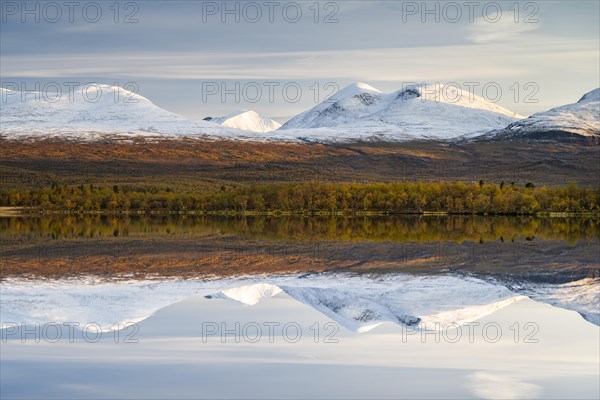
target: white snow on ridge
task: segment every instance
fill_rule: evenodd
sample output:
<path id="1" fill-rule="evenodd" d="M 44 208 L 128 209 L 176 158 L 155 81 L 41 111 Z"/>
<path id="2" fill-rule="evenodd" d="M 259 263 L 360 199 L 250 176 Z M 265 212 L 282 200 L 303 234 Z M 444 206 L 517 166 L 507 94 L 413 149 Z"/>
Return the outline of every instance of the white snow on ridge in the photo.
<path id="1" fill-rule="evenodd" d="M 581 103 L 593 101 L 600 101 L 600 88 L 597 88 L 583 95 L 581 99 L 577 103 Z"/>
<path id="2" fill-rule="evenodd" d="M 260 132 L 264 133 L 273 131 L 281 127 L 281 124 L 271 119 L 260 115 L 254 111 L 240 110 L 223 117 L 214 118 L 209 121 L 225 126 L 246 131 L 256 132 Z"/>
<path id="3" fill-rule="evenodd" d="M 318 104 L 309 110 L 299 115 L 305 114 L 316 111 L 322 111 L 326 109 L 331 105 L 346 98 L 352 98 L 352 97 L 366 93 L 372 95 L 378 95 L 383 94 L 379 90 L 365 83 L 359 82 L 355 82 L 338 91 L 332 95 L 324 101 Z"/>
<path id="4" fill-rule="evenodd" d="M 511 137 L 525 137 L 531 135 L 558 132 L 564 132 L 578 135 L 586 137 L 596 137 L 600 136 L 600 87 L 587 93 L 576 103 L 561 106 L 542 112 L 536 113 L 525 119 L 511 124 L 499 133 L 501 135 L 508 135 Z"/>
<path id="5" fill-rule="evenodd" d="M 519 115 L 455 87 L 441 84 L 427 84 L 413 85 L 389 94 L 384 94 L 368 85 L 359 83 L 351 85 L 337 93 L 326 101 L 286 122 L 278 132 L 285 136 L 296 136 L 308 140 L 319 138 L 325 138 L 335 141 L 341 138 L 402 140 L 421 139 L 450 139 L 481 134 L 491 130 L 502 128 L 523 117 Z"/>
<path id="6" fill-rule="evenodd" d="M 211 136 L 236 137 L 238 131 L 209 122 L 190 120 L 160 108 L 144 97 L 119 87 L 106 85 L 88 85 L 67 93 L 63 93 L 59 96 L 41 93 L 27 92 L 18 92 L 4 89 L 1 94 L 1 134 L 11 138 L 20 137 L 52 136 L 85 139 L 100 137 L 106 134 L 115 134 L 133 136 Z"/>

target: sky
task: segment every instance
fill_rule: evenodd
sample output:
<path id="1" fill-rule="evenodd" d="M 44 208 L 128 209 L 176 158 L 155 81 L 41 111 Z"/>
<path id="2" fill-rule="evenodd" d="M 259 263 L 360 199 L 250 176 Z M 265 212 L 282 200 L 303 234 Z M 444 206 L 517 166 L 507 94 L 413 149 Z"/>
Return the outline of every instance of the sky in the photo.
<path id="1" fill-rule="evenodd" d="M 392 92 L 414 82 L 450 84 L 524 115 L 576 101 L 585 93 L 600 86 L 600 3 L 596 1 L 455 1 L 193 1 L 76 1 L 71 3 L 59 1 L 2 1 L 0 23 L 0 79 L 3 87 L 19 87 L 25 90 L 67 90 L 75 83 L 81 85 L 97 82 L 122 86 L 146 97 L 163 108 L 191 118 L 225 115 L 240 109 L 251 109 L 282 122 L 311 107 L 352 82 L 365 82 L 384 92 Z"/>

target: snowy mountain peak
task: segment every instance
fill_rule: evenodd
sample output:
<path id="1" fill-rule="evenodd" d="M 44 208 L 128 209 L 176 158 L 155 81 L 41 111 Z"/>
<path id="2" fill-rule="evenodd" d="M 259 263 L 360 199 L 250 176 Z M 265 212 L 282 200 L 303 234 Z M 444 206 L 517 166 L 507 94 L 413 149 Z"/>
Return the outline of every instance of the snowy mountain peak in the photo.
<path id="1" fill-rule="evenodd" d="M 341 98 L 358 94 L 363 93 L 382 93 L 382 92 L 368 84 L 360 82 L 355 82 L 347 86 L 337 92 L 331 97 Z"/>
<path id="2" fill-rule="evenodd" d="M 484 110 L 508 116 L 512 118 L 524 118 L 524 116 L 518 114 L 489 101 L 468 91 L 454 85 L 449 85 L 438 83 L 419 83 L 407 85 L 402 89 L 394 93 L 397 100 L 408 101 L 419 97 L 419 102 L 428 102 L 445 103 L 467 108 Z"/>
<path id="3" fill-rule="evenodd" d="M 83 139 L 92 139 L 112 135 L 157 136 L 202 135 L 236 136 L 235 131 L 210 122 L 189 120 L 181 116 L 158 107 L 146 98 L 131 91 L 115 86 L 99 84 L 81 86 L 72 91 L 55 94 L 2 90 L 0 114 L 2 121 L 1 134 L 10 137 L 21 137 L 50 136 Z"/>
<path id="4" fill-rule="evenodd" d="M 309 111 L 316 111 L 320 112 L 326 109 L 331 105 L 337 102 L 346 98 L 350 98 L 355 96 L 368 95 L 378 95 L 382 93 L 375 88 L 365 83 L 355 82 L 343 88 L 335 93 L 329 97 L 324 101 L 318 104 Z"/>
<path id="5" fill-rule="evenodd" d="M 600 88 L 597 88 L 583 95 L 581 99 L 577 102 L 579 103 L 593 101 L 600 101 Z"/>
<path id="6" fill-rule="evenodd" d="M 94 102 L 95 99 L 100 99 L 112 101 L 116 99 L 118 101 L 119 98 L 127 99 L 127 101 L 134 102 L 141 101 L 151 103 L 150 100 L 136 93 L 118 86 L 114 86 L 105 84 L 94 84 L 83 87 L 75 91 L 76 94 L 81 95 L 90 102 Z"/>
<path id="7" fill-rule="evenodd" d="M 214 118 L 210 121 L 232 128 L 234 128 L 246 131 L 259 132 L 269 132 L 277 129 L 282 126 L 277 122 L 269 118 L 260 115 L 254 111 L 242 110 L 233 112 L 224 117 Z"/>
<path id="8" fill-rule="evenodd" d="M 393 136 L 395 140 L 426 139 L 450 139 L 468 135 L 476 135 L 495 129 L 500 129 L 522 117 L 517 114 L 459 88 L 449 85 L 423 83 L 406 85 L 400 90 L 386 94 L 364 83 L 355 83 L 344 88 L 328 99 L 309 110 L 298 115 L 284 124 L 279 132 L 286 130 L 302 130 L 295 133 L 306 138 L 311 138 L 311 129 L 317 128 L 328 128 L 357 139 Z M 325 131 L 319 129 L 318 136 L 323 138 Z M 336 132 L 332 132 L 331 137 L 335 140 Z"/>

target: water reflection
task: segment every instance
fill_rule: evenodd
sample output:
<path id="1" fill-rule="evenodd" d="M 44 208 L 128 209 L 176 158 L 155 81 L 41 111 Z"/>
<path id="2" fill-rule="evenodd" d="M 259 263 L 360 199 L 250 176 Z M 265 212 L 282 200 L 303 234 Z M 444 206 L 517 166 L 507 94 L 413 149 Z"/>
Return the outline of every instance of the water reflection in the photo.
<path id="1" fill-rule="evenodd" d="M 564 240 L 573 244 L 580 240 L 598 240 L 600 236 L 600 220 L 593 218 L 554 218 L 487 216 L 410 216 L 360 217 L 230 217 L 205 216 L 201 217 L 171 215 L 167 216 L 111 216 L 103 215 L 89 216 L 53 216 L 17 217 L 0 218 L 0 239 L 5 240 L 15 240 L 20 238 L 64 240 L 69 239 L 91 239 L 117 237 L 155 237 L 160 236 L 183 237 L 225 234 L 269 240 L 322 241 L 358 242 L 365 241 L 421 242 L 450 241 L 459 243 L 464 241 L 527 240 Z"/>
<path id="2" fill-rule="evenodd" d="M 446 271 L 456 271 L 498 277 L 505 280 L 514 278 L 557 283 L 598 276 L 597 254 L 599 250 L 600 226 L 596 218 L 557 218 L 470 216 L 417 216 L 328 218 L 272 217 L 106 216 L 56 216 L 45 216 L 0 218 L 0 278 L 32 274 L 37 276 L 58 277 L 87 274 L 109 277 L 120 276 L 227 276 L 248 274 L 314 272 L 329 270 L 380 272 L 440 273 Z"/>

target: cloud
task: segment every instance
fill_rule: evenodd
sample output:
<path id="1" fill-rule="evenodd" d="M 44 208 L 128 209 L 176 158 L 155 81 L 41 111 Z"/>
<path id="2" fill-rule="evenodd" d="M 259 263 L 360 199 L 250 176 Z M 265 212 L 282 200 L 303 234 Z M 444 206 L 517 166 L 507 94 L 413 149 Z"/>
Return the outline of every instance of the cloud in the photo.
<path id="1" fill-rule="evenodd" d="M 527 32 L 531 32 L 539 29 L 541 23 L 537 22 L 526 23 L 521 21 L 516 22 L 511 18 L 503 18 L 494 23 L 490 22 L 483 18 L 478 18 L 469 28 L 470 33 L 468 37 L 472 42 L 477 43 L 506 42 L 518 40 L 522 40 L 522 35 Z"/>
<path id="2" fill-rule="evenodd" d="M 27 55 L 8 55 L 3 57 L 3 78 L 66 78 L 95 76 L 137 79 L 262 80 L 320 80 L 324 79 L 404 82 L 418 80 L 489 80 L 538 74 L 540 65 L 552 65 L 559 69 L 574 63 L 587 67 L 592 71 L 597 70 L 597 40 L 555 41 L 543 43 L 490 44 L 483 46 L 464 45 L 454 46 L 344 50 L 332 51 L 251 52 L 242 53 L 218 52 L 182 52 L 94 53 Z"/>

